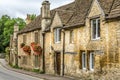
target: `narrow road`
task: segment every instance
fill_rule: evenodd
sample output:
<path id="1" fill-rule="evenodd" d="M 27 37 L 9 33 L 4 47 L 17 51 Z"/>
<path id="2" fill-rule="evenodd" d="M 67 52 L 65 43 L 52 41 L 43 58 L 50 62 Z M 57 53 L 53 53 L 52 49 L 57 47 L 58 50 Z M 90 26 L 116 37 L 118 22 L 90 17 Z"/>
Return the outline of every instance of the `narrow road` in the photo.
<path id="1" fill-rule="evenodd" d="M 38 78 L 27 75 L 19 73 L 12 71 L 8 70 L 5 68 L 0 64 L 0 80 L 44 80 L 39 78 Z"/>

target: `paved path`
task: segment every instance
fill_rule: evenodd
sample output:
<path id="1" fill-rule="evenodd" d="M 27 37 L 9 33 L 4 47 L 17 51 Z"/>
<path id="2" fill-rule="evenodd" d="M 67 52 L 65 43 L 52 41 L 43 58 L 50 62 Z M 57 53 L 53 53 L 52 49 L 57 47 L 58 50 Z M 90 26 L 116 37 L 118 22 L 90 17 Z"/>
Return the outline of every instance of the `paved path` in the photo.
<path id="1" fill-rule="evenodd" d="M 0 59 L 0 62 L 2 66 L 0 66 L 0 68 L 2 68 L 0 69 L 0 78 L 3 76 L 4 77 L 4 75 L 3 75 L 5 73 L 5 75 L 9 74 L 11 72 L 10 77 L 13 77 L 15 75 L 15 72 L 16 74 L 21 74 L 21 75 L 24 75 L 23 79 L 10 79 L 10 78 L 9 79 L 0 79 L 0 80 L 80 80 L 79 78 L 74 78 L 74 77 L 61 77 L 62 76 L 48 75 L 48 74 L 39 74 L 34 72 L 26 71 L 25 70 L 21 70 L 21 69 L 14 69 L 14 68 L 12 68 L 9 66 L 7 65 L 6 61 L 4 59 Z M 38 77 L 36 79 L 25 79 L 25 76 L 28 76 L 29 75 L 29 77 L 28 77 L 29 78 L 30 76 L 31 78 L 35 78 L 35 77 Z M 22 77 L 18 75 L 18 77 Z M 1 69 L 4 69 L 1 71 Z M 4 66 L 3 68 L 2 66 Z M 32 75 L 33 77 L 31 77 Z M 7 71 L 9 71 L 7 72 Z M 5 72 L 3 73 L 3 72 Z M 5 67 L 5 68 L 4 67 Z M 13 74 L 13 75 L 12 74 Z M 26 74 L 26 75 L 25 75 Z M 9 76 L 9 75 L 8 75 Z"/>
<path id="2" fill-rule="evenodd" d="M 34 77 L 27 75 L 16 72 L 9 70 L 8 70 L 2 66 L 0 64 L 0 80 L 42 80 L 42 79 Z"/>

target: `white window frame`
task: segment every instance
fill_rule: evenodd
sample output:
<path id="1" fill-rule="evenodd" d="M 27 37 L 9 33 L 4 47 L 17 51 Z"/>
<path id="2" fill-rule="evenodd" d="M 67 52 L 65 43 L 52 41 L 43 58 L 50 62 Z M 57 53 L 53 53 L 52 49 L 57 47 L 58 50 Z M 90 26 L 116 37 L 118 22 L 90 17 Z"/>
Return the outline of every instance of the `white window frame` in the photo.
<path id="1" fill-rule="evenodd" d="M 84 52 L 82 52 L 82 69 L 85 70 L 87 69 L 87 64 L 86 66 L 87 58 L 86 53 Z"/>
<path id="2" fill-rule="evenodd" d="M 89 68 L 90 66 L 90 71 L 94 71 L 94 61 L 95 63 L 94 56 L 94 52 L 90 52 L 90 61 Z"/>
<path id="3" fill-rule="evenodd" d="M 60 43 L 61 39 L 61 28 L 55 28 L 54 31 L 54 39 L 55 43 Z"/>
<path id="4" fill-rule="evenodd" d="M 101 19 L 98 18 L 96 19 L 92 19 L 91 22 L 91 39 L 94 40 L 99 40 L 100 38 L 98 35 L 99 31 L 98 30 L 98 21 Z M 93 20 L 97 21 L 96 22 L 96 34 L 94 39 L 93 37 Z"/>

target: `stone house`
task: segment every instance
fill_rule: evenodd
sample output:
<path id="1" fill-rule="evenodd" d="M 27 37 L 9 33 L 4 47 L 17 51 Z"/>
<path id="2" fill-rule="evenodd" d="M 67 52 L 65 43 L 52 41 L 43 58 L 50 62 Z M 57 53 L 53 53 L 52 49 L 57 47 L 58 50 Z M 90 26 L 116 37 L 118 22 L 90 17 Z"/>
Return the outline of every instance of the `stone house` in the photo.
<path id="1" fill-rule="evenodd" d="M 17 56 L 17 52 L 18 54 L 17 49 L 17 34 L 19 30 L 19 27 L 16 23 L 14 26 L 14 34 L 10 36 L 10 46 L 9 50 L 10 48 L 10 53 L 8 59 L 9 57 L 8 63 L 9 61 L 9 64 L 13 66 L 17 66 L 18 64 L 17 59 L 18 61 Z"/>
<path id="2" fill-rule="evenodd" d="M 103 71 L 110 68 L 120 68 L 120 15 L 120 1 L 118 0 L 75 0 L 75 1 L 71 3 L 52 10 L 50 10 L 50 5 L 49 1 L 44 0 L 42 4 L 41 13 L 36 19 L 31 22 L 22 30 L 18 32 L 18 65 L 21 67 L 29 69 L 40 69 L 40 71 L 43 71 L 48 74 L 70 75 L 75 76 L 80 76 L 81 74 L 92 73 L 99 71 Z M 37 43 L 41 46 L 42 50 L 37 56 L 30 46 L 32 42 L 36 42 Z M 25 45 L 29 45 L 31 50 L 30 55 L 26 54 L 20 46 L 21 43 L 25 43 Z"/>

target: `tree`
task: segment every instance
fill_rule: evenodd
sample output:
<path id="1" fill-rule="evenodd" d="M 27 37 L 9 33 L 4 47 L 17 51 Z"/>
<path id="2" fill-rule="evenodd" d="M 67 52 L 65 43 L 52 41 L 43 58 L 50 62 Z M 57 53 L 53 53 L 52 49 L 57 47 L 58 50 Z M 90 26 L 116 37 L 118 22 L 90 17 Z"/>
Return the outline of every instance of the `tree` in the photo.
<path id="1" fill-rule="evenodd" d="M 20 31 L 22 28 L 23 30 L 23 28 L 26 24 L 24 20 L 20 18 L 11 18 L 7 15 L 3 15 L 0 19 L 0 53 L 3 52 L 4 52 L 6 47 L 9 46 L 10 39 L 10 35 L 13 34 L 13 30 L 15 29 L 13 29 L 15 24 L 17 23 L 19 26 Z"/>

